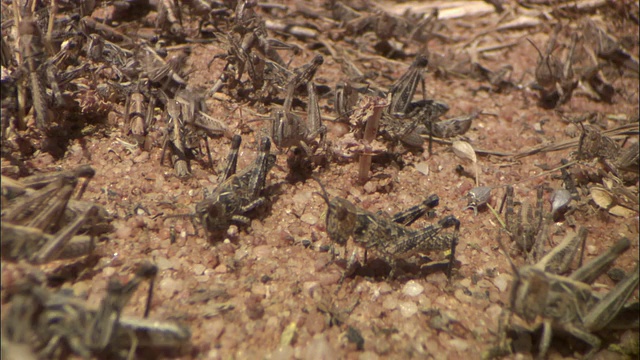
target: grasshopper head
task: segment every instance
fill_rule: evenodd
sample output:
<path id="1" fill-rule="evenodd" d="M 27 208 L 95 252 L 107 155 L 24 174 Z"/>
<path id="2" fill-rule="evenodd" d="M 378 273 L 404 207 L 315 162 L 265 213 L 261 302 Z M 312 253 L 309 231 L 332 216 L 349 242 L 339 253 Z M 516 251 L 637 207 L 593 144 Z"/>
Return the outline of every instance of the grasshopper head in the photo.
<path id="1" fill-rule="evenodd" d="M 326 229 L 332 241 L 333 241 L 340 245 L 345 245 L 356 224 L 357 219 L 355 206 L 348 201 L 348 200 L 337 197 L 330 199 L 326 190 L 320 181 L 316 178 L 312 177 L 320 186 L 322 190 L 322 193 L 314 193 L 321 196 L 328 206 L 326 218 Z"/>

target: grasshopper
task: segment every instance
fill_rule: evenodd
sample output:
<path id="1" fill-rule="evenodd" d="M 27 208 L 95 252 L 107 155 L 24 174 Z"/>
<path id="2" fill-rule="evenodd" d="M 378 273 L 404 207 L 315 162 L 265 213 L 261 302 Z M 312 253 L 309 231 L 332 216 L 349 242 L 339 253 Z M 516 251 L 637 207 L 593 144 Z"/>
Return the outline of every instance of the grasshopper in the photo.
<path id="1" fill-rule="evenodd" d="M 577 42 L 577 35 L 573 35 L 570 48 L 565 58 L 562 62 L 552 54 L 556 44 L 558 34 L 562 29 L 561 24 L 556 24 L 553 33 L 548 40 L 546 46 L 544 55 L 532 41 L 527 39 L 537 51 L 539 55 L 538 62 L 535 71 L 536 82 L 535 86 L 540 93 L 540 106 L 544 108 L 554 108 L 568 101 L 571 97 L 573 92 L 578 85 L 578 81 L 573 80 L 574 75 L 572 69 L 573 57 Z"/>
<path id="2" fill-rule="evenodd" d="M 505 216 L 505 222 L 507 231 L 511 234 L 512 240 L 526 253 L 532 250 L 535 243 L 544 243 L 544 241 L 536 241 L 536 237 L 540 234 L 547 234 L 543 228 L 548 222 L 543 220 L 543 191 L 542 187 L 538 187 L 537 192 L 537 199 L 535 209 L 532 209 L 530 205 L 526 203 L 522 204 L 517 215 L 514 209 L 514 190 L 512 186 L 508 185 L 505 192 L 505 201 L 506 205 Z"/>
<path id="3" fill-rule="evenodd" d="M 49 112 L 48 103 L 44 81 L 45 74 L 43 65 L 46 57 L 42 34 L 34 16 L 30 15 L 18 22 L 19 46 L 20 53 L 24 62 L 26 63 L 27 72 L 29 79 L 29 86 L 33 103 L 33 108 L 37 127 L 41 130 L 47 129 L 50 124 L 50 119 L 51 115 Z M 21 107 L 25 107 L 23 103 Z"/>
<path id="4" fill-rule="evenodd" d="M 39 284 L 26 281 L 18 286 L 18 290 L 13 297 L 12 305 L 2 323 L 3 336 L 14 342 L 33 344 L 40 357 L 48 358 L 65 356 L 71 353 L 87 358 L 92 356 L 105 357 L 119 357 L 124 351 L 129 359 L 134 358 L 136 350 L 153 351 L 178 351 L 187 344 L 190 338 L 190 333 L 188 329 L 176 323 L 147 320 L 154 279 L 157 273 L 157 267 L 149 263 L 142 263 L 132 280 L 125 284 L 113 278 L 109 281 L 107 293 L 97 310 L 87 308 L 83 302 L 64 290 L 53 293 Z M 135 291 L 145 279 L 151 282 L 144 319 L 121 315 L 123 309 L 129 301 Z"/>
<path id="5" fill-rule="evenodd" d="M 431 195 L 422 203 L 416 207 L 400 213 L 391 218 L 387 218 L 360 208 L 345 199 L 338 197 L 330 199 L 323 185 L 316 179 L 324 193 L 319 194 L 328 205 L 326 220 L 326 226 L 327 232 L 332 241 L 339 245 L 345 246 L 350 237 L 358 247 L 373 251 L 382 257 L 391 267 L 390 278 L 394 279 L 397 269 L 397 261 L 401 259 L 407 259 L 422 252 L 448 250 L 452 250 L 447 273 L 450 279 L 455 255 L 455 249 L 458 243 L 458 237 L 460 222 L 453 216 L 448 216 L 440 220 L 437 225 L 432 225 L 420 230 L 411 229 L 404 225 L 412 222 L 422 213 L 434 208 L 439 202 L 438 195 Z M 450 227 L 454 227 L 453 235 L 440 234 L 441 230 Z M 347 272 L 345 272 L 340 282 L 342 282 Z"/>
<path id="6" fill-rule="evenodd" d="M 172 155 L 171 159 L 178 177 L 185 177 L 189 175 L 190 171 L 186 153 L 187 148 L 185 144 L 186 131 L 184 126 L 181 107 L 179 102 L 170 98 L 167 102 L 166 107 L 167 127 L 163 143 L 163 150 L 161 154 L 161 165 L 163 162 L 166 149 L 170 146 Z"/>
<path id="7" fill-rule="evenodd" d="M 195 214 L 203 226 L 208 237 L 209 232 L 226 230 L 233 223 L 248 225 L 250 221 L 246 214 L 264 204 L 266 200 L 261 194 L 265 187 L 267 174 L 275 164 L 276 158 L 274 154 L 270 154 L 271 143 L 268 137 L 262 138 L 258 155 L 253 165 L 244 169 L 240 173 L 236 173 L 237 160 L 241 139 L 240 135 L 235 135 L 232 139 L 232 148 L 227 160 L 227 166 L 223 176 L 223 181 L 212 194 L 196 205 Z"/>
<path id="8" fill-rule="evenodd" d="M 94 204 L 71 199 L 79 177 L 92 177 L 95 171 L 87 166 L 81 166 L 74 170 L 50 174 L 31 176 L 23 179 L 24 183 L 3 178 L 2 242 L 2 258 L 12 260 L 24 259 L 33 263 L 43 263 L 58 259 L 82 256 L 90 253 L 94 246 L 94 236 L 100 231 L 92 223 L 106 221 L 105 210 Z M 87 223 L 91 224 L 88 230 L 91 236 L 77 235 Z"/>
<path id="9" fill-rule="evenodd" d="M 271 136 L 275 144 L 280 148 L 288 148 L 294 146 L 299 146 L 303 148 L 307 154 L 313 154 L 309 146 L 312 141 L 319 135 L 321 136 L 321 143 L 326 133 L 326 128 L 322 123 L 315 86 L 310 80 L 307 84 L 307 88 L 309 96 L 309 102 L 307 106 L 307 118 L 304 122 L 296 115 L 286 110 L 276 110 L 272 116 Z"/>
<path id="10" fill-rule="evenodd" d="M 536 319 L 542 319 L 542 337 L 537 358 L 544 359 L 549 349 L 553 330 L 559 330 L 572 335 L 590 345 L 591 349 L 585 357 L 593 356 L 601 345 L 601 339 L 592 333 L 600 331 L 619 328 L 620 323 L 624 328 L 624 321 L 617 315 L 627 311 L 626 302 L 637 287 L 639 282 L 638 263 L 630 274 L 603 297 L 595 293 L 589 285 L 600 275 L 623 253 L 630 247 L 630 241 L 624 237 L 605 252 L 567 276 L 556 275 L 550 264 L 566 262 L 571 256 L 567 257 L 567 250 L 574 246 L 572 241 L 565 241 L 535 264 L 524 266 L 518 269 L 508 256 L 509 262 L 514 272 L 514 281 L 512 282 L 509 309 L 504 309 L 500 319 L 499 344 L 483 354 L 484 359 L 505 355 L 511 352 L 507 332 L 513 312 L 531 324 Z M 637 327 L 637 323 L 630 325 Z"/>
<path id="11" fill-rule="evenodd" d="M 286 89 L 286 94 L 285 101 L 283 106 L 285 113 L 290 112 L 293 103 L 295 91 L 301 86 L 305 86 L 311 82 L 317 71 L 324 61 L 323 55 L 316 55 L 309 64 L 307 64 L 298 69 L 296 69 L 289 79 Z"/>
<path id="12" fill-rule="evenodd" d="M 176 94 L 175 99 L 168 99 L 166 102 L 166 110 L 165 114 L 168 119 L 161 161 L 163 161 L 165 152 L 168 147 L 171 149 L 172 159 L 176 172 L 179 177 L 183 177 L 190 174 L 189 165 L 187 159 L 191 158 L 199 147 L 201 140 L 204 140 L 206 150 L 209 163 L 209 167 L 213 167 L 213 161 L 206 137 L 220 136 L 228 132 L 226 126 L 218 121 L 206 115 L 204 105 L 203 99 L 193 92 L 186 90 L 179 90 Z"/>
<path id="13" fill-rule="evenodd" d="M 433 136 L 433 122 L 450 108 L 444 103 L 426 99 L 425 81 L 422 73 L 428 64 L 428 59 L 420 54 L 411 65 L 405 74 L 393 84 L 387 95 L 389 106 L 383 114 L 381 121 L 382 133 L 392 140 L 399 140 L 410 147 L 421 147 L 425 141 L 418 135 L 418 126 L 422 124 L 428 128 L 429 135 Z M 419 81 L 422 85 L 423 101 L 412 102 Z M 431 153 L 431 141 L 428 149 Z"/>
<path id="14" fill-rule="evenodd" d="M 153 120 L 153 113 L 156 101 L 155 95 L 150 95 L 148 103 L 145 102 L 145 96 L 141 90 L 141 85 L 138 81 L 138 88 L 127 97 L 125 104 L 125 115 L 126 113 L 125 124 L 126 128 L 125 133 L 132 136 L 136 141 L 139 146 L 144 147 L 149 126 Z"/>
<path id="15" fill-rule="evenodd" d="M 623 149 L 611 138 L 603 134 L 596 128 L 592 126 L 580 123 L 582 127 L 582 132 L 579 140 L 578 149 L 576 156 L 577 160 L 589 160 L 597 158 L 610 170 L 618 177 L 622 178 L 623 172 L 630 172 L 639 173 L 638 167 L 640 157 L 639 144 L 635 143 L 628 147 Z"/>

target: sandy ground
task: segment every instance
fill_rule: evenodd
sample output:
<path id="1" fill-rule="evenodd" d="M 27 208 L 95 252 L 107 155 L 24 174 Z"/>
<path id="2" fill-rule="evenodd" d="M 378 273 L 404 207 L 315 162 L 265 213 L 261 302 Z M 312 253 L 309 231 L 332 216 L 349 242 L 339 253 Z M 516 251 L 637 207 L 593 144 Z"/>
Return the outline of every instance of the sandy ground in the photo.
<path id="1" fill-rule="evenodd" d="M 190 327 L 192 348 L 180 358 L 189 359 L 394 359 L 475 359 L 495 341 L 498 317 L 508 300 L 512 271 L 496 240 L 501 225 L 489 209 L 481 208 L 477 216 L 466 207 L 466 193 L 475 186 L 473 164 L 455 155 L 449 144 L 435 143 L 432 155 L 425 150 L 400 153 L 397 161 L 373 164 L 369 183 L 357 183 L 357 161 L 330 161 L 312 172 L 332 195 L 343 197 L 367 211 L 393 214 L 414 205 L 432 193 L 440 196 L 436 219 L 421 219 L 410 227 L 420 229 L 447 215 L 455 215 L 462 223 L 456 255 L 457 264 L 450 283 L 443 272 L 422 274 L 409 271 L 393 281 L 386 278 L 390 268 L 374 256 L 341 286 L 337 285 L 346 261 L 332 262 L 325 223 L 326 203 L 315 193 L 321 190 L 315 181 L 288 181 L 287 150 L 274 149 L 278 162 L 267 178 L 267 206 L 252 215 L 251 226 L 230 229 L 209 239 L 186 218 L 165 217 L 169 215 L 193 213 L 195 204 L 216 188 L 230 145 L 229 138 L 209 139 L 215 168 L 210 170 L 204 156 L 190 161 L 192 176 L 180 180 L 168 163 L 160 165 L 159 135 L 148 151 L 126 145 L 122 103 L 113 103 L 109 115 L 90 120 L 97 130 L 84 137 L 67 140 L 62 157 L 41 150 L 27 155 L 15 154 L 22 162 L 16 167 L 3 157 L 1 173 L 15 178 L 20 171 L 31 174 L 90 164 L 98 171 L 82 198 L 104 206 L 113 217 L 114 230 L 98 248 L 100 259 L 93 269 L 64 284 L 96 308 L 104 295 L 108 279 L 113 275 L 130 276 L 139 262 L 151 259 L 159 268 L 151 314 L 152 318 L 178 321 Z M 538 55 L 526 38 L 542 49 L 556 21 L 563 24 L 555 54 L 566 54 L 572 33 L 582 34 L 580 26 L 587 17 L 630 45 L 629 53 L 638 54 L 638 4 L 605 5 L 581 11 L 540 4 L 527 7 L 506 1 L 502 14 L 483 2 L 464 2 L 488 11 L 456 15 L 442 9 L 429 48 L 431 62 L 425 75 L 427 97 L 449 104 L 448 117 L 468 114 L 477 109 L 483 111 L 462 139 L 477 149 L 514 155 L 538 147 L 577 138 L 581 131 L 567 119 L 597 113 L 594 126 L 604 130 L 638 123 L 638 76 L 612 75 L 609 80 L 616 90 L 611 103 L 597 101 L 577 91 L 566 104 L 551 110 L 538 107 L 538 93 L 527 86 L 533 82 Z M 374 83 L 386 89 L 405 72 L 420 46 L 409 41 L 404 59 L 387 59 L 373 49 L 377 38 L 372 32 L 355 37 L 329 19 L 322 2 L 286 2 L 286 10 L 257 10 L 264 18 L 274 21 L 288 21 L 317 30 L 317 37 L 305 40 L 270 30 L 270 36 L 300 46 L 302 52 L 293 58 L 292 68 L 307 63 L 318 52 L 326 57 L 314 81 L 334 89 L 337 82 L 347 80 L 343 64 L 318 43 L 326 41 L 348 56 L 364 71 L 375 73 Z M 477 154 L 479 185 L 495 187 L 489 204 L 498 209 L 507 184 L 514 184 L 516 200 L 535 204 L 536 187 L 544 186 L 544 209 L 549 210 L 552 190 L 562 188 L 559 171 L 549 172 L 564 158 L 573 159 L 576 146 L 558 151 L 546 151 L 523 157 Z M 638 208 L 630 205 L 633 215 L 625 218 L 609 214 L 592 202 L 586 188 L 569 219 L 552 224 L 551 245 L 583 226 L 589 230 L 585 258 L 587 262 L 623 236 L 631 238 L 631 249 L 617 260 L 615 266 L 629 272 L 638 261 Z M 207 113 L 244 137 L 237 166 L 241 169 L 253 162 L 264 121 L 258 122 L 260 106 L 237 100 L 224 88 L 214 97 L 206 97 Z M 209 89 L 220 75 L 225 62 L 212 56 L 226 52 L 216 43 L 192 44 L 186 67 L 189 88 Z M 465 55 L 492 71 L 511 64 L 510 80 L 519 87 L 493 92 L 488 82 L 452 74 L 453 65 L 463 66 Z M 329 120 L 335 118 L 332 92 L 321 96 L 320 103 L 332 148 L 339 145 L 345 127 Z M 559 341 L 552 346 L 550 359 L 573 358 L 585 353 L 585 346 Z M 124 313 L 142 315 L 146 291 L 139 290 Z M 28 265 L 2 262 L 3 292 L 7 281 Z M 596 292 L 606 293 L 616 284 L 605 274 L 597 280 Z M 526 263 L 521 252 L 503 236 L 516 265 Z M 401 12 L 402 3 L 375 3 L 374 8 Z M 637 338 L 637 332 L 614 333 L 613 343 Z M 595 172 L 601 165 L 584 161 L 572 168 Z M 301 8 L 317 9 L 322 16 L 314 19 L 301 16 Z M 604 348 L 597 357 L 611 359 L 625 356 Z M 56 262 L 37 267 L 47 273 L 67 262 Z M 627 189 L 638 195 L 637 177 Z M 166 123 L 159 119 L 154 130 L 158 135 Z M 631 136 L 624 146 L 638 141 L 638 136 Z M 493 50 L 484 49 L 499 44 L 511 45 Z M 530 354 L 517 354 L 513 358 L 531 358 Z M 171 228 L 178 234 L 171 243 Z M 466 172 L 455 171 L 460 164 Z M 637 289 L 631 299 L 638 300 Z"/>

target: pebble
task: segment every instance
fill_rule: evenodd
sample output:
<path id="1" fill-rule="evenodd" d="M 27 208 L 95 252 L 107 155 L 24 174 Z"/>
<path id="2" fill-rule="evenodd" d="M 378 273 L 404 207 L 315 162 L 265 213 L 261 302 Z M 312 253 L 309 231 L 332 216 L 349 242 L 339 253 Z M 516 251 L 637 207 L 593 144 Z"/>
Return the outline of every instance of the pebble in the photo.
<path id="1" fill-rule="evenodd" d="M 375 353 L 370 351 L 365 351 L 359 355 L 358 360 L 377 360 L 381 358 Z"/>
<path id="2" fill-rule="evenodd" d="M 149 152 L 143 151 L 141 154 L 133 158 L 133 162 L 136 163 L 143 163 L 147 162 L 150 158 L 150 156 Z"/>
<path id="3" fill-rule="evenodd" d="M 307 224 L 311 225 L 315 225 L 318 221 L 318 217 L 314 215 L 309 213 L 306 213 L 301 216 L 301 221 Z"/>
<path id="4" fill-rule="evenodd" d="M 162 292 L 165 293 L 165 296 L 169 297 L 176 293 L 181 291 L 183 288 L 183 283 L 180 281 L 175 280 L 171 278 L 167 277 L 167 278 L 162 279 L 159 284 L 159 287 Z"/>
<path id="5" fill-rule="evenodd" d="M 193 266 L 193 270 L 196 276 L 197 275 L 202 275 L 206 269 L 204 265 L 200 264 L 197 264 Z"/>
<path id="6" fill-rule="evenodd" d="M 331 346 L 324 335 L 315 335 L 305 350 L 303 358 L 309 359 L 326 360 L 330 360 L 337 359 L 338 355 L 335 350 Z"/>
<path id="7" fill-rule="evenodd" d="M 493 279 L 493 284 L 502 292 L 506 291 L 509 281 L 509 276 L 505 274 L 500 274 Z"/>
<path id="8" fill-rule="evenodd" d="M 467 350 L 469 346 L 468 342 L 462 339 L 454 338 L 449 341 L 449 344 L 453 347 L 459 350 L 459 351 L 463 351 Z"/>
<path id="9" fill-rule="evenodd" d="M 419 295 L 424 291 L 424 287 L 415 281 L 413 280 L 409 280 L 404 286 L 402 290 L 402 291 L 405 295 L 413 297 Z"/>
<path id="10" fill-rule="evenodd" d="M 275 351 L 271 353 L 271 357 L 269 357 L 273 360 L 285 360 L 294 359 L 294 350 L 290 345 L 286 345 L 284 346 L 279 346 Z"/>
<path id="11" fill-rule="evenodd" d="M 103 273 L 105 277 L 111 277 L 115 272 L 116 271 L 114 267 L 108 267 L 104 269 Z"/>
<path id="12" fill-rule="evenodd" d="M 380 285 L 379 289 L 379 293 L 382 294 L 387 294 L 393 291 L 393 290 L 389 284 L 388 283 L 384 283 Z"/>
<path id="13" fill-rule="evenodd" d="M 225 326 L 224 325 L 224 320 L 223 320 L 219 318 L 214 320 L 205 322 L 203 326 L 208 339 L 211 340 L 215 340 L 219 338 L 220 336 L 224 331 Z"/>
<path id="14" fill-rule="evenodd" d="M 458 300 L 463 303 L 469 303 L 473 300 L 472 297 L 464 293 L 465 292 L 461 289 L 456 289 L 454 293 L 454 297 Z"/>
<path id="15" fill-rule="evenodd" d="M 418 309 L 416 304 L 413 302 L 408 302 L 402 302 L 398 303 L 400 311 L 403 317 L 408 318 L 412 316 L 417 313 Z"/>
<path id="16" fill-rule="evenodd" d="M 370 194 L 375 192 L 377 189 L 377 185 L 370 181 L 364 185 L 364 189 L 366 193 Z"/>
<path id="17" fill-rule="evenodd" d="M 385 298 L 382 305 L 383 307 L 384 308 L 388 310 L 392 310 L 396 308 L 398 305 L 397 300 L 394 298 L 389 296 Z"/>
<path id="18" fill-rule="evenodd" d="M 429 166 L 427 162 L 421 162 L 414 165 L 416 170 L 424 175 L 429 175 Z"/>
<path id="19" fill-rule="evenodd" d="M 155 260 L 155 262 L 160 272 L 161 271 L 166 270 L 171 268 L 172 266 L 172 264 L 167 258 L 163 257 L 157 257 Z"/>

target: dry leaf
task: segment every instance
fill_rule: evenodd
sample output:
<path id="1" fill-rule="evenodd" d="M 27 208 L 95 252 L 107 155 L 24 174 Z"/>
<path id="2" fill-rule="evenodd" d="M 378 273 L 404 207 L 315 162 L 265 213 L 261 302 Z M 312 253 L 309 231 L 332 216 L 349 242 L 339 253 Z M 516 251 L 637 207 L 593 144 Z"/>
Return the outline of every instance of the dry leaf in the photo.
<path id="1" fill-rule="evenodd" d="M 632 217 L 636 215 L 636 212 L 628 208 L 619 205 L 615 205 L 609 209 L 609 213 L 616 216 L 627 218 Z"/>
<path id="2" fill-rule="evenodd" d="M 475 152 L 472 146 L 468 143 L 464 141 L 454 141 L 452 145 L 452 149 L 457 156 L 464 159 L 469 160 L 473 163 L 475 170 L 475 174 L 476 186 L 480 185 L 479 184 L 478 172 L 477 159 Z"/>
<path id="3" fill-rule="evenodd" d="M 609 209 L 613 205 L 614 201 L 612 194 L 608 191 L 603 188 L 598 187 L 590 188 L 591 197 L 596 204 L 600 207 L 605 209 Z"/>
<path id="4" fill-rule="evenodd" d="M 477 161 L 476 155 L 474 150 L 472 146 L 468 143 L 464 141 L 454 141 L 452 145 L 453 150 L 456 155 L 461 158 L 469 160 L 474 163 L 478 162 Z"/>

